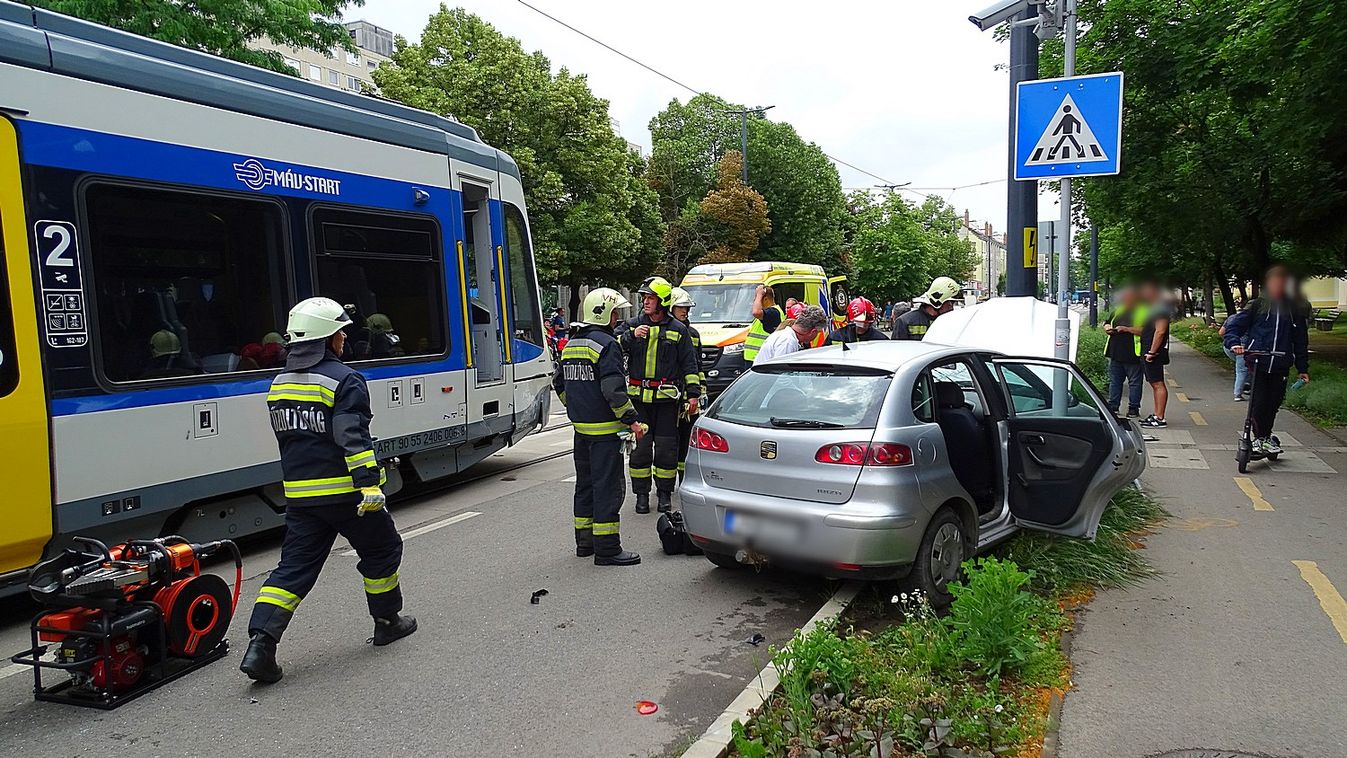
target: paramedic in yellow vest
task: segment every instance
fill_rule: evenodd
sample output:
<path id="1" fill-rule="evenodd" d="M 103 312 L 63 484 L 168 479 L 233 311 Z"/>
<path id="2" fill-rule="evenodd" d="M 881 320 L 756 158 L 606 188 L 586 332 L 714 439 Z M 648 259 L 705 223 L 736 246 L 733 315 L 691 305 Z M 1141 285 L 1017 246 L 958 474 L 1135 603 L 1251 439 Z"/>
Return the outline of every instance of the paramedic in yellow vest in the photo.
<path id="1" fill-rule="evenodd" d="M 1128 404 L 1127 417 L 1139 417 L 1144 385 L 1141 336 L 1149 312 L 1134 287 L 1128 286 L 1121 291 L 1118 305 L 1106 314 L 1103 320 L 1103 328 L 1108 337 L 1104 353 L 1108 360 L 1108 407 L 1114 415 L 1119 415 L 1124 381 L 1128 386 Z"/>
<path id="2" fill-rule="evenodd" d="M 756 290 L 752 313 L 754 320 L 750 326 L 744 345 L 744 361 L 749 364 L 753 362 L 767 337 L 778 329 L 785 319 L 785 315 L 780 306 L 776 305 L 773 290 L 770 286 L 759 285 Z"/>

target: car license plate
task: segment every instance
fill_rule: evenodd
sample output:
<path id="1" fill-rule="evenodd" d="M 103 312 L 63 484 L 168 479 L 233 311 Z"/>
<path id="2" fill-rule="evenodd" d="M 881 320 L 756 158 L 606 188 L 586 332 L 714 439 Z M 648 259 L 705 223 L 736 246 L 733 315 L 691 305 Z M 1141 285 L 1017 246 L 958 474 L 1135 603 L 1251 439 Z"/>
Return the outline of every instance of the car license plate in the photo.
<path id="1" fill-rule="evenodd" d="M 794 522 L 751 513 L 738 512 L 726 509 L 724 520 L 724 532 L 728 535 L 749 539 L 761 539 L 773 542 L 781 542 L 793 540 L 799 536 L 799 525 Z"/>

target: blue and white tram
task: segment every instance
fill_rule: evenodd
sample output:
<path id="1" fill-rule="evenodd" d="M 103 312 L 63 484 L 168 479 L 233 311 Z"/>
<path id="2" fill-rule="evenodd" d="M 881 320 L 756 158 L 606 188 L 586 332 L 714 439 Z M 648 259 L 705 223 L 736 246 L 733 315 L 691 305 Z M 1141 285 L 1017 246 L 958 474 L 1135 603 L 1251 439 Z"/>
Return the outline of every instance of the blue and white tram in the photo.
<path id="1" fill-rule="evenodd" d="M 285 354 L 279 339 L 291 303 L 323 294 L 347 305 L 357 326 L 350 358 L 370 380 L 378 456 L 390 464 L 390 492 L 408 475 L 428 481 L 461 471 L 542 426 L 549 414 L 551 361 L 546 348 L 519 170 L 509 156 L 483 143 L 472 129 L 448 119 L 0 0 L 0 459 L 21 483 L 19 497 L 7 498 L 0 547 L 0 583 L 13 587 L 28 568 L 74 533 L 114 539 L 167 531 L 203 540 L 261 532 L 282 524 L 281 474 L 263 397 Z"/>

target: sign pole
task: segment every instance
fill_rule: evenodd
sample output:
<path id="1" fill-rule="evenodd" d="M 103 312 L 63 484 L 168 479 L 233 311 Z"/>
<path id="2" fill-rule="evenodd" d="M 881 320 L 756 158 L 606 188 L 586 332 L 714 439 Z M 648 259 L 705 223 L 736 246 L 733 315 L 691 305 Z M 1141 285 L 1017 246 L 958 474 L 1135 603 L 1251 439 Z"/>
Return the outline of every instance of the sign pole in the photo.
<path id="1" fill-rule="evenodd" d="M 1058 267 L 1058 313 L 1055 325 L 1054 356 L 1059 359 L 1069 359 L 1070 345 L 1070 326 L 1068 304 L 1069 277 L 1072 229 L 1071 230 L 1072 182 L 1071 177 L 1063 177 L 1060 183 L 1061 229 L 1058 233 L 1061 243 Z M 1064 61 L 1064 77 L 1074 76 L 1077 35 L 1077 0 L 1058 0 L 1064 3 L 1063 23 L 1065 28 Z M 1054 409 L 1057 414 L 1065 414 L 1069 387 L 1069 377 L 1066 371 L 1059 370 L 1055 372 L 1054 393 Z"/>
<path id="2" fill-rule="evenodd" d="M 1016 175 L 1017 162 L 1015 141 L 1016 125 L 1014 116 L 1017 112 L 1020 82 L 1038 80 L 1039 39 L 1028 26 L 1012 23 L 1010 35 L 1010 137 L 1007 191 L 1007 239 L 1006 296 L 1036 296 L 1038 277 L 1037 249 L 1029 249 L 1029 243 L 1035 241 L 1038 221 L 1037 208 L 1039 183 L 1035 180 L 1019 181 Z M 1025 21 L 1037 15 L 1036 11 L 1027 10 L 1015 17 L 1015 21 Z"/>

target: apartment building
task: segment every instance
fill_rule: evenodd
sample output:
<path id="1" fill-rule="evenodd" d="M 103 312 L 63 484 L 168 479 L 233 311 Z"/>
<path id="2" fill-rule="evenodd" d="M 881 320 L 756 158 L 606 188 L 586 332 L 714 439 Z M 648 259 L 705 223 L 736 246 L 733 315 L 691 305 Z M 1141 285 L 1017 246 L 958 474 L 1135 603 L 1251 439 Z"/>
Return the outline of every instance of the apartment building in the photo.
<path id="1" fill-rule="evenodd" d="M 357 50 L 353 52 L 338 48 L 328 51 L 321 51 L 278 45 L 265 38 L 251 43 L 256 49 L 277 51 L 283 55 L 286 63 L 296 70 L 300 76 L 325 86 L 357 92 L 377 92 L 371 73 L 389 60 L 394 50 L 394 32 L 362 20 L 345 23 Z"/>
<path id="2" fill-rule="evenodd" d="M 979 297 L 997 295 L 996 289 L 999 277 L 1006 271 L 1006 250 L 1004 238 L 994 233 L 992 226 L 989 222 L 978 224 L 971 219 L 966 209 L 962 225 L 959 229 L 959 235 L 976 255 L 978 261 L 974 280 L 963 282 L 965 292 L 975 294 Z"/>

